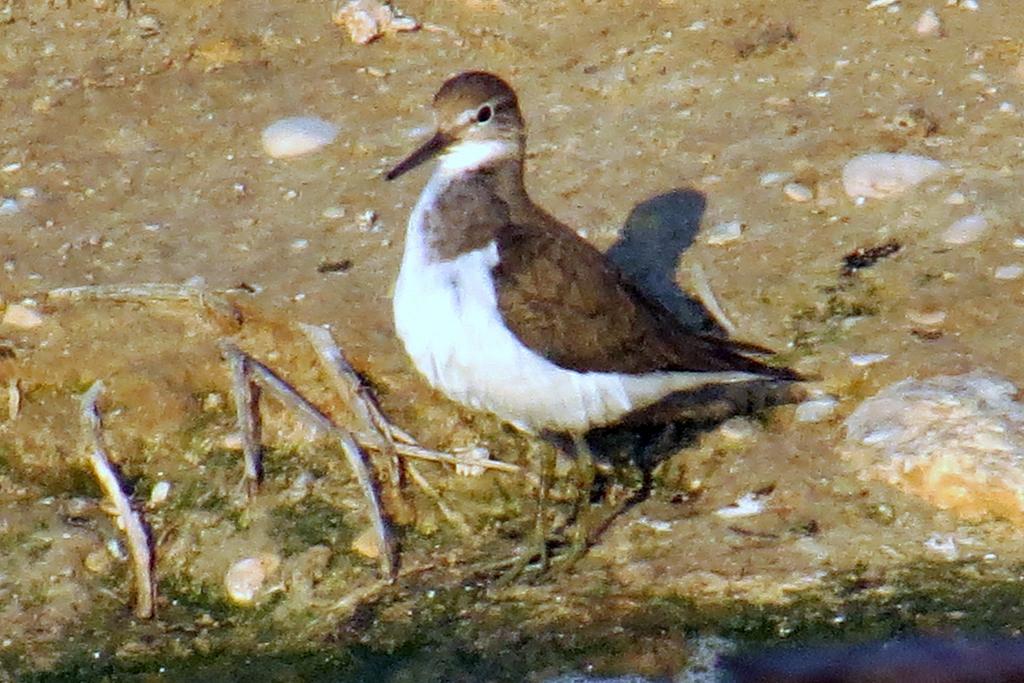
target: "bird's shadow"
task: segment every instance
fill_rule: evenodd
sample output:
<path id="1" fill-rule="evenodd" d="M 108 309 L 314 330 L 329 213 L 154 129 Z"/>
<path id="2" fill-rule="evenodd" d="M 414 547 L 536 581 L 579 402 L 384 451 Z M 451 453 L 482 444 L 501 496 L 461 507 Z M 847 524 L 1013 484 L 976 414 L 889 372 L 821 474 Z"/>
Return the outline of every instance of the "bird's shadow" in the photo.
<path id="1" fill-rule="evenodd" d="M 702 434 L 713 430 L 730 417 L 753 414 L 767 407 L 798 401 L 802 390 L 795 383 L 765 380 L 723 385 L 712 385 L 696 391 L 674 395 L 659 405 L 638 413 L 613 426 L 591 430 L 585 437 L 597 460 L 612 464 L 630 463 L 643 473 L 643 486 L 631 499 L 632 504 L 642 501 L 650 491 L 652 472 L 657 465 L 682 449 L 693 445 Z M 675 280 L 682 253 L 693 244 L 700 229 L 706 206 L 705 194 L 692 189 L 678 188 L 651 198 L 635 206 L 624 225 L 620 239 L 605 253 L 636 287 L 665 307 L 685 329 L 697 333 L 727 338 L 727 333 L 699 300 L 683 292 Z M 687 417 L 662 421 L 651 411 Z"/>
<path id="2" fill-rule="evenodd" d="M 699 231 L 706 205 L 704 193 L 688 188 L 679 188 L 656 196 L 635 206 L 628 217 L 617 242 L 607 250 L 606 255 L 636 287 L 660 303 L 688 330 L 725 337 L 725 332 L 700 301 L 684 293 L 676 282 L 676 272 L 683 252 L 691 246 Z"/>

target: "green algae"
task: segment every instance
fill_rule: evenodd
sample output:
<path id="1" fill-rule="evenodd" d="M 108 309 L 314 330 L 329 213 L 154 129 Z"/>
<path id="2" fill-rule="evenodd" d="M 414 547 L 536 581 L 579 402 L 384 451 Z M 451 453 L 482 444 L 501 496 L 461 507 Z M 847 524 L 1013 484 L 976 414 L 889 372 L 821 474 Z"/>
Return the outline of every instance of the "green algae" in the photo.
<path id="1" fill-rule="evenodd" d="M 577 669 L 585 661 L 594 675 L 622 673 L 622 659 L 646 641 L 662 649 L 665 663 L 677 667 L 692 640 L 714 634 L 749 650 L 778 645 L 806 645 L 883 639 L 922 633 L 1013 634 L 1024 624 L 1024 588 L 1016 578 L 1023 567 L 991 574 L 979 563 L 932 563 L 900 568 L 883 577 L 858 570 L 831 575 L 823 586 L 795 595 L 786 604 L 762 604 L 743 601 L 699 601 L 683 596 L 614 596 L 603 585 L 569 599 L 577 606 L 590 605 L 586 618 L 572 610 L 551 618 L 551 605 L 522 594 L 514 600 L 491 594 L 485 586 L 470 584 L 400 593 L 362 607 L 352 618 L 337 624 L 333 635 L 302 645 L 285 636 L 275 643 L 273 630 L 258 634 L 256 625 L 271 608 L 247 612 L 202 595 L 194 596 L 165 584 L 182 616 L 203 612 L 213 617 L 202 652 L 126 657 L 106 653 L 113 649 L 99 642 L 67 656 L 48 671 L 21 671 L 23 681 L 97 680 L 176 680 L 333 681 L 524 681 Z M 4 665 L 18 669 L 9 654 Z M 178 630 L 166 623 L 161 627 L 172 632 Z"/>

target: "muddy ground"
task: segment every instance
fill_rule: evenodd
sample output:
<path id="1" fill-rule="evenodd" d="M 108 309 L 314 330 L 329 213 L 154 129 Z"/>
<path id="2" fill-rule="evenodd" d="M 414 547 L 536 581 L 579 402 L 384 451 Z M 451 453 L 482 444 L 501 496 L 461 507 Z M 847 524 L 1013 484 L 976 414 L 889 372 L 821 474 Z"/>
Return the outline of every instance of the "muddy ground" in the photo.
<path id="1" fill-rule="evenodd" d="M 979 8 L 940 5 L 941 36 L 918 36 L 913 23 L 929 4 L 911 0 L 869 10 L 867 0 L 512 3 L 499 0 L 401 4 L 425 28 L 358 46 L 332 22 L 329 3 L 8 1 L 0 9 L 0 196 L 14 200 L 0 216 L 0 292 L 9 304 L 29 299 L 44 315 L 36 327 L 3 326 L 0 380 L 21 395 L 20 410 L 0 426 L 0 672 L 10 680 L 462 680 L 535 680 L 567 671 L 664 675 L 679 671 L 708 635 L 748 646 L 964 630 L 1014 634 L 1019 630 L 1024 537 L 1009 520 L 963 521 L 891 488 L 863 482 L 841 457 L 842 419 L 859 401 L 896 380 L 984 368 L 1024 384 L 1020 281 L 994 279 L 994 268 L 1024 261 L 1021 187 L 1024 21 L 1013 0 L 981 0 Z M 426 174 L 385 183 L 380 174 L 430 130 L 429 98 L 448 75 L 470 68 L 498 72 L 517 88 L 529 126 L 528 185 L 537 201 L 604 249 L 634 241 L 630 255 L 655 286 L 693 293 L 693 267 L 699 266 L 740 338 L 768 346 L 840 400 L 836 416 L 819 424 L 798 423 L 790 406 L 703 437 L 661 465 L 652 497 L 621 516 L 576 568 L 496 588 L 483 566 L 516 553 L 531 522 L 529 440 L 435 396 L 413 372 L 393 334 L 389 304 L 407 216 Z M 349 549 L 367 524 L 363 501 L 339 452 L 273 403 L 267 405 L 268 481 L 252 505 L 242 495 L 227 372 L 216 343 L 230 335 L 344 423 L 349 419 L 295 325 L 323 323 L 379 394 L 388 416 L 429 446 L 445 449 L 481 444 L 525 473 L 459 477 L 447 466 L 419 464 L 451 514 L 413 484 L 402 532 L 403 576 L 394 587 L 380 586 L 374 561 Z M 171 482 L 170 498 L 148 512 L 158 552 L 159 617 L 148 623 L 132 617 L 129 566 L 110 545 L 119 539 L 86 467 L 76 398 L 97 378 L 108 385 L 103 402 L 111 451 L 142 502 L 158 480 Z M 900 197 L 857 204 L 844 194 L 838 176 L 847 159 L 868 151 L 908 151 L 941 159 L 952 171 Z M 57 300 L 47 292 L 65 286 L 190 281 L 226 295 L 246 317 L 239 328 L 197 304 Z M 342 128 L 337 142 L 307 157 L 272 161 L 260 148 L 260 130 L 281 116 L 320 115 Z M 253 607 L 233 605 L 223 591 L 224 572 L 236 560 L 264 552 L 281 560 Z M 972 245 L 950 246 L 939 237 L 953 219 L 984 212 L 993 228 Z M 900 251 L 846 279 L 839 274 L 844 254 L 895 240 Z M 767 492 L 762 514 L 731 520 L 714 512 L 755 491 Z M 701 235 L 733 219 L 746 225 L 739 240 L 714 246 Z M 782 174 L 814 191 L 811 201 L 792 201 L 770 174 Z M 921 331 L 913 312 L 944 310 L 939 328 Z M 572 495 L 564 462 L 556 497 L 563 515 Z M 886 360 L 862 368 L 850 355 L 888 353 Z"/>

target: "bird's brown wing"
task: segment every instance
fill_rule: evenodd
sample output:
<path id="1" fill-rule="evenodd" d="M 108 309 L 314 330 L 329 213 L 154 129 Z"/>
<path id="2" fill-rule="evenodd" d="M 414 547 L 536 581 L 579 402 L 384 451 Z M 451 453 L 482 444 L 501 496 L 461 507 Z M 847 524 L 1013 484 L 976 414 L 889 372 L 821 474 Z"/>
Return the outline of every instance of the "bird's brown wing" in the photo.
<path id="1" fill-rule="evenodd" d="M 558 225 L 510 224 L 496 232 L 500 260 L 494 270 L 499 310 L 511 331 L 528 347 L 561 367 L 578 371 L 613 372 L 639 374 L 662 371 L 684 371 L 703 372 L 741 371 L 778 379 L 800 379 L 798 374 L 788 369 L 771 367 L 744 355 L 760 348 L 686 332 L 666 310 L 634 287 L 602 253 L 574 233 Z"/>

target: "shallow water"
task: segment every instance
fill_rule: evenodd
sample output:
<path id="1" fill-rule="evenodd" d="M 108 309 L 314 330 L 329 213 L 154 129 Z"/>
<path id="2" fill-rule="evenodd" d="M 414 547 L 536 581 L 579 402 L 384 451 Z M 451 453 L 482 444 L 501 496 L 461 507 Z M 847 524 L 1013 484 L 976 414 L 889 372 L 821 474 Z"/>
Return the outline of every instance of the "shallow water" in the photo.
<path id="1" fill-rule="evenodd" d="M 315 680 L 322 656 L 327 675 L 385 670 L 396 681 L 436 668 L 453 680 L 537 678 L 566 671 L 660 675 L 681 669 L 695 632 L 722 633 L 745 642 L 873 636 L 966 623 L 976 628 L 1010 632 L 1021 623 L 1011 604 L 997 607 L 939 591 L 950 575 L 981 597 L 1012 589 L 1024 552 L 1018 528 L 998 520 L 970 524 L 880 484 L 863 483 L 839 457 L 840 420 L 866 396 L 897 380 L 986 368 L 1023 386 L 1021 281 L 994 279 L 995 268 L 1024 262 L 1021 189 L 1022 19 L 1012 0 L 982 0 L 979 10 L 937 5 L 945 35 L 922 38 L 912 28 L 925 3 L 869 10 L 865 1 L 591 3 L 407 2 L 400 7 L 427 27 L 357 47 L 331 22 L 328 5 L 229 1 L 133 3 L 126 18 L 117 2 L 0 5 L 0 197 L 16 198 L 21 210 L 1 217 L 4 301 L 37 300 L 47 317 L 38 329 L 0 328 L 11 357 L 0 360 L 0 379 L 21 386 L 22 414 L 0 426 L 0 662 L 9 672 L 157 672 L 160 663 L 257 676 Z M 446 76 L 469 67 L 494 70 L 516 86 L 530 129 L 528 185 L 538 202 L 624 261 L 685 317 L 697 264 L 740 338 L 774 348 L 841 400 L 835 421 L 800 425 L 784 407 L 739 440 L 714 432 L 661 467 L 654 497 L 621 517 L 574 572 L 498 592 L 475 588 L 476 564 L 512 554 L 532 508 L 523 479 L 498 473 L 467 480 L 433 464 L 420 469 L 474 531 L 462 535 L 426 494 L 413 493 L 417 519 L 404 534 L 406 577 L 397 588 L 375 590 L 373 562 L 346 549 L 366 523 L 359 495 L 338 453 L 271 404 L 267 487 L 250 510 L 239 500 L 237 455 L 223 446 L 233 427 L 216 340 L 228 334 L 344 419 L 295 322 L 327 323 L 355 366 L 371 380 L 391 418 L 428 444 L 444 448 L 485 443 L 502 459 L 526 464 L 528 443 L 487 417 L 465 414 L 437 398 L 416 378 L 392 335 L 389 302 L 407 216 L 426 174 L 384 183 L 380 173 L 412 148 L 432 123 L 425 105 Z M 89 571 L 84 560 L 116 536 L 84 468 L 75 397 L 97 377 L 108 383 L 105 406 L 112 452 L 143 499 L 158 479 L 172 482 L 170 501 L 152 512 L 163 600 L 156 624 L 131 621 L 125 562 Z M 194 277 L 227 294 L 247 315 L 240 330 L 189 304 L 55 301 L 44 296 L 51 288 L 91 284 L 188 281 Z M 857 204 L 843 194 L 839 173 L 848 158 L 869 151 L 907 151 L 941 159 L 951 171 L 899 197 Z M 317 115 L 341 127 L 337 142 L 308 157 L 271 161 L 259 146 L 262 127 L 293 115 Z M 252 610 L 232 606 L 224 599 L 220 580 L 231 561 L 262 551 L 284 558 L 273 590 Z M 957 219 L 980 211 L 992 227 L 971 245 L 946 245 L 941 234 Z M 894 241 L 901 250 L 852 276 L 839 275 L 845 254 Z M 712 514 L 752 491 L 771 489 L 765 514 L 734 521 Z M 715 226 L 736 219 L 745 225 L 740 239 L 715 247 L 703 235 Z M 961 553 L 950 563 L 925 544 L 934 535 L 957 537 Z M 782 187 L 793 179 L 814 192 L 807 203 L 786 198 Z M 942 324 L 922 330 L 915 312 L 944 310 Z M 883 362 L 856 367 L 849 356 L 887 353 Z M 289 487 L 312 476 L 308 493 L 297 503 Z M 510 643 L 538 663 L 500 657 Z M 321 266 L 345 261 L 352 267 L 325 274 Z"/>

